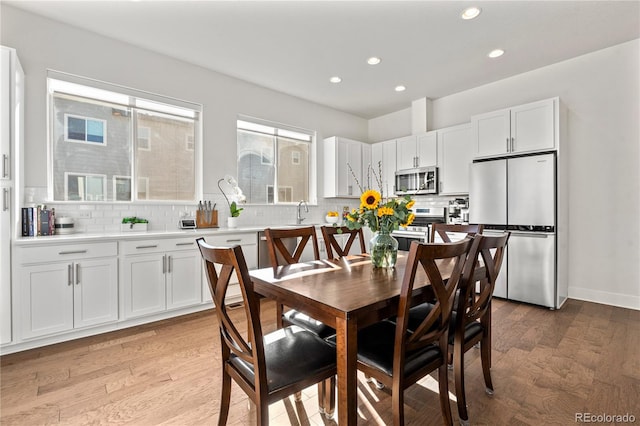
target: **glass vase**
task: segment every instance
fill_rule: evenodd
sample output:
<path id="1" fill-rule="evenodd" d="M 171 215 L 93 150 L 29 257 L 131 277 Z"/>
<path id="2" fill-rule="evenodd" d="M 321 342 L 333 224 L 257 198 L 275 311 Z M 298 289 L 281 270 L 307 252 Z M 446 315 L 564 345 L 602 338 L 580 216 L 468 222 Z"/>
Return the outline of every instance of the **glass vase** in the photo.
<path id="1" fill-rule="evenodd" d="M 374 235 L 369 244 L 370 253 L 373 266 L 377 268 L 392 268 L 396 265 L 398 246 L 398 242 L 390 233 L 390 231 L 382 229 Z"/>

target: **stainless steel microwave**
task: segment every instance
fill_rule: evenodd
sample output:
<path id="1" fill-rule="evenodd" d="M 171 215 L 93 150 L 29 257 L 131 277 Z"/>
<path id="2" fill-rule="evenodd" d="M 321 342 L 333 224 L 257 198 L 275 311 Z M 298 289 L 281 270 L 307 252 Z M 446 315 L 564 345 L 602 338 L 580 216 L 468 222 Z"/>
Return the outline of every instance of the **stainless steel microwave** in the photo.
<path id="1" fill-rule="evenodd" d="M 432 194 L 438 194 L 438 172 L 437 167 L 433 166 L 429 167 L 425 167 L 401 170 L 397 171 L 395 175 L 395 194 L 400 195 L 411 194 L 409 195 Z"/>

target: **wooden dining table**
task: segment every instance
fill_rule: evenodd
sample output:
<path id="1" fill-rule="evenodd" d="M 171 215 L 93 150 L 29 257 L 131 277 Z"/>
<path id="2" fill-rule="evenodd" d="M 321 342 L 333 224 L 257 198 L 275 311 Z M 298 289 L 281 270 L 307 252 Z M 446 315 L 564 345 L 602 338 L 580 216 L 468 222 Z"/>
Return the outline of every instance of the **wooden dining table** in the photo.
<path id="1" fill-rule="evenodd" d="M 344 425 L 357 425 L 357 338 L 358 330 L 397 313 L 400 292 L 408 254 L 407 252 L 399 252 L 395 269 L 374 268 L 368 255 L 356 255 L 330 260 L 321 260 L 250 271 L 255 292 L 304 313 L 336 329 L 338 423 Z M 422 268 L 418 268 L 412 298 L 414 305 L 432 296 L 428 280 Z M 443 268 L 443 279 L 451 275 L 445 264 Z"/>

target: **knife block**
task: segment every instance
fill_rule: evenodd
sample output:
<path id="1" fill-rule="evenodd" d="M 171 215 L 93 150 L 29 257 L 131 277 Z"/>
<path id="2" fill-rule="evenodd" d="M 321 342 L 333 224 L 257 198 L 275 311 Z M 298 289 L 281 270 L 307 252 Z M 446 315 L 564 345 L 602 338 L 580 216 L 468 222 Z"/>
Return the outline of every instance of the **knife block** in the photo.
<path id="1" fill-rule="evenodd" d="M 198 210 L 196 213 L 196 228 L 218 228 L 218 210 L 213 210 L 209 213 L 211 213 L 210 221 L 207 221 L 206 211 L 202 211 Z"/>

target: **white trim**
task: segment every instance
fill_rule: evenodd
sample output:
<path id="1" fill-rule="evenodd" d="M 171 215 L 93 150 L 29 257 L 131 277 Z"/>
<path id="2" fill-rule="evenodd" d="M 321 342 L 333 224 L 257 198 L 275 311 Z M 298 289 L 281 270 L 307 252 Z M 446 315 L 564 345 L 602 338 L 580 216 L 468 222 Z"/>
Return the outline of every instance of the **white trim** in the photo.
<path id="1" fill-rule="evenodd" d="M 568 293 L 568 298 L 614 306 L 636 310 L 640 310 L 640 296 L 636 296 L 627 294 L 609 292 L 605 291 L 594 290 L 586 288 L 582 288 L 570 287 Z"/>

